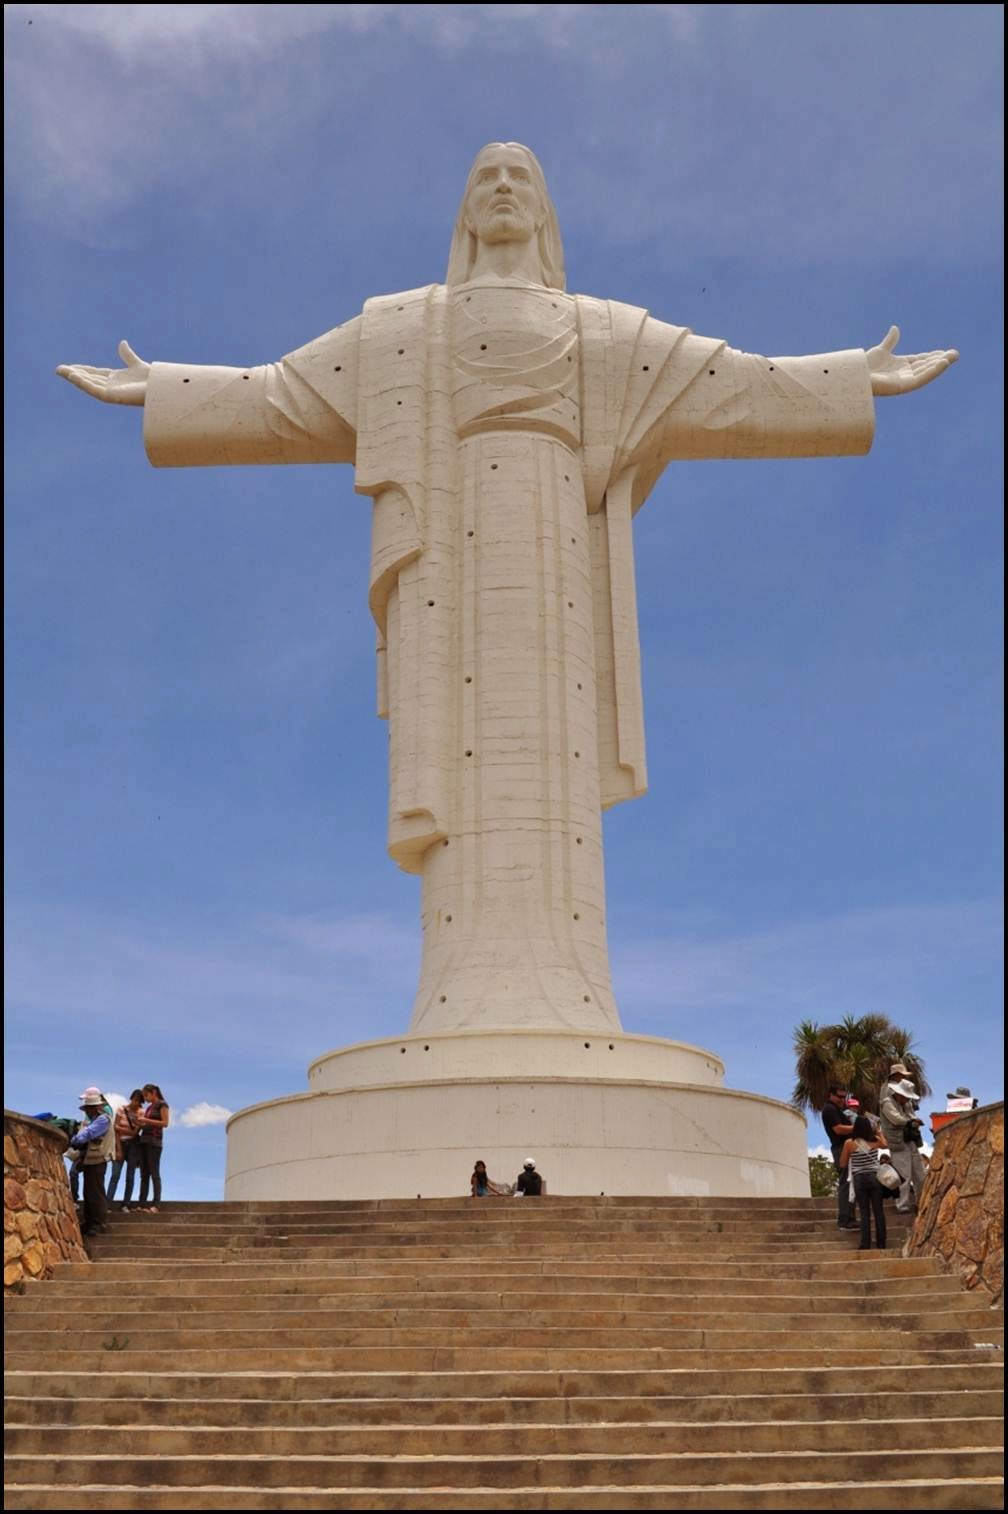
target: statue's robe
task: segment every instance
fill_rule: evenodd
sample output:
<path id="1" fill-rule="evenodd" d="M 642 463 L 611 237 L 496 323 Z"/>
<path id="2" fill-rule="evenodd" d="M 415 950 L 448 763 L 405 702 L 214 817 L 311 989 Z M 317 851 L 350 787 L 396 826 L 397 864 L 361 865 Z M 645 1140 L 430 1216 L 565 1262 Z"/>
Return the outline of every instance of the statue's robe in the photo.
<path id="1" fill-rule="evenodd" d="M 389 851 L 402 868 L 423 874 L 424 960 L 412 1028 L 427 1031 L 475 1025 L 619 1029 L 606 949 L 600 810 L 646 791 L 646 769 L 631 522 L 667 463 L 673 459 L 832 456 L 868 451 L 875 415 L 864 352 L 764 359 L 660 322 L 635 308 L 521 284 L 481 283 L 448 290 L 440 285 L 369 301 L 361 316 L 272 365 L 244 370 L 153 364 L 145 409 L 145 443 L 154 465 L 354 461 L 356 489 L 374 500 L 369 604 L 377 626 L 379 713 L 390 719 Z"/>

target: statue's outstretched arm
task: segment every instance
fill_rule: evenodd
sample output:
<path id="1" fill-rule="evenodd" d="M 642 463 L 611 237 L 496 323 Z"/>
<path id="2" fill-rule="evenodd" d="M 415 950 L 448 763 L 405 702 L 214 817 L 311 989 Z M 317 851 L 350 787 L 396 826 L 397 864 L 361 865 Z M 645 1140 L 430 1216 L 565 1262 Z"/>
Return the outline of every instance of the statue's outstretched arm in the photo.
<path id="1" fill-rule="evenodd" d="M 900 335 L 898 326 L 892 325 L 881 343 L 865 351 L 873 395 L 888 396 L 910 392 L 931 382 L 959 359 L 957 350 L 939 350 L 913 355 L 896 355 L 894 349 Z"/>
<path id="2" fill-rule="evenodd" d="M 893 352 L 900 333 L 894 326 L 876 347 L 793 357 L 768 357 L 744 352 L 648 318 L 641 330 L 629 369 L 628 391 L 621 418 L 624 436 L 619 463 L 639 466 L 634 507 L 669 461 L 690 459 L 765 458 L 860 455 L 870 450 L 874 432 L 876 396 L 908 393 L 934 380 L 959 358 L 954 349 L 904 356 Z"/>
<path id="3" fill-rule="evenodd" d="M 56 370 L 57 374 L 93 397 L 107 403 L 141 406 L 145 404 L 148 378 L 151 365 L 138 357 L 125 339 L 119 343 L 118 352 L 126 367 L 121 369 L 100 368 L 87 365 L 60 365 Z"/>
<path id="4" fill-rule="evenodd" d="M 355 453 L 357 354 L 360 324 L 359 316 L 274 363 L 244 368 L 145 362 L 123 340 L 118 349 L 126 368 L 106 369 L 83 365 L 62 365 L 56 372 L 83 391 L 104 402 L 144 407 L 144 445 L 154 466 L 204 466 L 353 461 Z"/>

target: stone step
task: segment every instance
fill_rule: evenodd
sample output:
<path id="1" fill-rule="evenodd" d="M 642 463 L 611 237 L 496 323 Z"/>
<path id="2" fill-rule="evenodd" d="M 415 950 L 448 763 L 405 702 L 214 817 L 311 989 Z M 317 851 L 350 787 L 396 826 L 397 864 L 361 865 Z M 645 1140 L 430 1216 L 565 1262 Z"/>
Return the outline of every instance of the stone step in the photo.
<path id="1" fill-rule="evenodd" d="M 546 1243 L 510 1248 L 455 1248 L 434 1245 L 394 1246 L 308 1245 L 288 1248 L 273 1243 L 256 1246 L 225 1247 L 221 1246 L 195 1247 L 167 1244 L 156 1248 L 161 1266 L 180 1261 L 188 1265 L 237 1263 L 252 1267 L 272 1266 L 296 1255 L 301 1262 L 384 1260 L 410 1262 L 415 1259 L 454 1260 L 469 1264 L 511 1260 L 519 1252 L 527 1261 L 542 1260 L 554 1264 L 576 1261 L 621 1261 L 626 1264 L 666 1263 L 709 1257 L 711 1269 L 718 1270 L 722 1263 L 758 1261 L 762 1253 L 759 1248 L 721 1253 L 697 1243 L 696 1247 L 680 1243 L 650 1247 L 562 1246 L 554 1248 Z M 106 1236 L 90 1237 L 88 1252 L 97 1261 L 148 1263 L 154 1246 L 112 1246 Z M 824 1243 L 788 1246 L 792 1263 L 836 1261 L 837 1247 Z M 854 1242 L 844 1249 L 853 1257 L 861 1255 Z M 868 1256 L 887 1254 L 871 1251 Z"/>
<path id="2" fill-rule="evenodd" d="M 108 1216 L 109 1233 L 122 1243 L 148 1244 L 151 1236 L 191 1244 L 236 1244 L 247 1238 L 250 1243 L 281 1239 L 290 1242 L 348 1241 L 357 1244 L 410 1244 L 422 1240 L 452 1245 L 494 1242 L 505 1246 L 531 1239 L 566 1239 L 571 1241 L 624 1243 L 629 1236 L 654 1244 L 682 1240 L 753 1247 L 760 1242 L 790 1240 L 831 1243 L 840 1228 L 828 1222 L 722 1222 L 710 1224 L 642 1220 L 618 1224 L 595 1222 L 552 1222 L 541 1225 L 459 1222 L 455 1225 L 433 1224 L 407 1229 L 401 1224 L 306 1223 L 297 1225 L 229 1224 L 179 1224 L 155 1215 Z M 912 1226 L 900 1217 L 886 1223 L 890 1232 L 906 1235 Z"/>
<path id="3" fill-rule="evenodd" d="M 101 1329 L 112 1317 L 140 1324 L 176 1318 L 181 1309 L 187 1319 L 198 1315 L 203 1327 L 259 1323 L 259 1316 L 270 1315 L 287 1326 L 306 1322 L 303 1315 L 337 1311 L 356 1316 L 411 1312 L 476 1315 L 503 1314 L 554 1318 L 631 1314 L 665 1327 L 693 1301 L 688 1317 L 695 1321 L 710 1314 L 739 1320 L 755 1311 L 761 1317 L 792 1321 L 791 1329 L 807 1323 L 807 1315 L 844 1317 L 853 1329 L 877 1317 L 885 1328 L 894 1316 L 926 1318 L 933 1329 L 937 1318 L 975 1316 L 981 1321 L 993 1316 L 985 1300 L 960 1290 L 928 1293 L 901 1291 L 882 1298 L 842 1294 L 792 1293 L 759 1294 L 719 1291 L 692 1297 L 688 1292 L 564 1292 L 561 1309 L 549 1308 L 554 1294 L 488 1289 L 471 1294 L 419 1289 L 354 1290 L 307 1282 L 284 1293 L 255 1290 L 253 1286 L 181 1295 L 161 1284 L 156 1293 L 146 1289 L 80 1284 L 77 1291 L 38 1290 L 7 1307 L 8 1328 L 64 1328 L 81 1323 L 82 1306 L 86 1306 L 90 1328 Z M 479 1296 L 479 1308 L 463 1308 L 462 1299 Z"/>
<path id="4" fill-rule="evenodd" d="M 279 1456 L 89 1456 L 70 1446 L 66 1455 L 9 1455 L 5 1469 L 9 1483 L 53 1485 L 84 1489 L 98 1484 L 143 1487 L 150 1484 L 178 1487 L 239 1484 L 271 1489 L 303 1486 L 323 1489 L 384 1488 L 464 1489 L 473 1488 L 513 1489 L 529 1485 L 531 1475 L 541 1486 L 580 1489 L 591 1486 L 618 1489 L 654 1484 L 675 1488 L 677 1484 L 714 1485 L 845 1479 L 855 1491 L 859 1482 L 878 1480 L 881 1473 L 895 1479 L 994 1478 L 1001 1474 L 999 1452 L 966 1444 L 930 1449 L 860 1449 L 857 1454 L 815 1451 L 640 1454 L 475 1455 L 445 1456 Z"/>
<path id="5" fill-rule="evenodd" d="M 739 1262 L 720 1260 L 707 1266 L 696 1260 L 628 1260 L 620 1257 L 567 1259 L 563 1258 L 484 1258 L 486 1265 L 478 1268 L 479 1258 L 460 1259 L 454 1265 L 450 1259 L 411 1256 L 407 1259 L 317 1257 L 309 1261 L 290 1254 L 240 1261 L 227 1257 L 227 1278 L 237 1281 L 250 1281 L 367 1276 L 450 1277 L 465 1266 L 470 1277 L 510 1275 L 535 1280 L 552 1276 L 561 1287 L 567 1280 L 588 1276 L 625 1277 L 646 1280 L 700 1276 L 722 1280 L 738 1277 L 758 1280 L 766 1274 L 766 1262 L 755 1259 Z M 894 1253 L 873 1251 L 852 1255 L 836 1251 L 812 1262 L 775 1262 L 772 1275 L 781 1281 L 798 1278 L 822 1281 L 897 1282 L 908 1277 L 945 1277 L 934 1257 L 905 1259 Z M 222 1278 L 221 1263 L 178 1259 L 171 1262 L 155 1261 L 147 1252 L 140 1273 L 134 1262 L 100 1257 L 93 1262 L 62 1263 L 56 1269 L 56 1280 L 76 1282 L 90 1280 L 167 1282 Z"/>
<path id="6" fill-rule="evenodd" d="M 638 1349 L 699 1350 L 802 1349 L 810 1334 L 807 1320 L 783 1325 L 781 1316 L 748 1316 L 736 1323 L 723 1316 L 681 1316 L 667 1328 L 633 1316 L 630 1323 L 550 1322 L 548 1315 L 537 1325 L 523 1318 L 484 1323 L 478 1310 L 459 1324 L 451 1312 L 431 1322 L 374 1322 L 339 1311 L 321 1311 L 305 1325 L 274 1325 L 267 1316 L 258 1327 L 248 1320 L 231 1329 L 208 1326 L 198 1314 L 151 1330 L 145 1318 L 132 1339 L 136 1350 L 170 1352 L 182 1349 L 244 1351 L 257 1349 L 440 1348 L 449 1340 L 453 1349 Z M 879 1348 L 906 1346 L 915 1350 L 966 1349 L 979 1340 L 1000 1343 L 1004 1332 L 997 1322 L 953 1315 L 951 1324 L 914 1315 L 906 1325 L 901 1316 L 879 1316 L 887 1325 L 871 1333 Z M 13 1352 L 29 1341 L 38 1352 L 127 1349 L 108 1345 L 109 1331 L 125 1331 L 128 1322 L 111 1317 L 108 1327 L 86 1321 L 90 1328 L 82 1329 L 80 1316 L 68 1316 L 66 1328 L 33 1327 L 31 1316 L 16 1317 L 27 1329 L 8 1327 L 7 1344 Z M 864 1322 L 841 1315 L 816 1319 L 815 1339 L 823 1351 L 848 1349 L 865 1340 Z"/>
<path id="7" fill-rule="evenodd" d="M 493 1201 L 474 1201 L 468 1191 L 457 1196 L 444 1198 L 356 1199 L 326 1199 L 185 1201 L 166 1200 L 160 1207 L 162 1213 L 174 1215 L 211 1216 L 251 1215 L 269 1217 L 299 1212 L 394 1213 L 408 1217 L 418 1214 L 447 1214 L 472 1211 L 476 1205 Z M 538 1201 L 538 1208 L 556 1210 L 573 1207 L 596 1213 L 627 1208 L 714 1211 L 786 1212 L 802 1215 L 835 1216 L 836 1198 L 815 1198 L 739 1196 L 664 1195 L 628 1196 L 547 1194 Z"/>
<path id="8" fill-rule="evenodd" d="M 85 1446 L 88 1458 L 173 1458 L 200 1459 L 376 1457 L 387 1461 L 407 1457 L 461 1458 L 473 1456 L 473 1426 L 397 1425 L 393 1426 L 249 1427 L 240 1428 L 151 1426 L 134 1423 L 119 1428 L 93 1423 L 78 1426 L 72 1456 Z M 877 1445 L 877 1418 L 864 1416 L 864 1402 L 854 1418 L 813 1422 L 736 1420 L 726 1423 L 621 1421 L 619 1431 L 619 1457 L 641 1456 L 798 1454 L 808 1452 L 861 1454 Z M 913 1450 L 936 1451 L 946 1447 L 998 1449 L 1001 1439 L 1002 1420 L 995 1416 L 921 1420 L 901 1418 L 888 1422 L 887 1429 L 902 1452 Z M 534 1457 L 609 1455 L 614 1437 L 609 1424 L 539 1423 L 534 1434 Z M 7 1457 L 51 1456 L 53 1440 L 66 1427 L 54 1424 L 10 1425 L 4 1434 Z M 479 1425 L 478 1459 L 515 1457 L 515 1426 L 506 1424 Z"/>
<path id="9" fill-rule="evenodd" d="M 833 1202 L 561 1199 L 499 1207 L 463 1198 L 432 1202 L 167 1207 L 161 1215 L 118 1215 L 91 1247 L 93 1263 L 60 1267 L 57 1278 L 8 1303 L 8 1507 L 36 1509 L 98 1504 L 104 1508 L 844 1508 L 990 1508 L 1000 1503 L 1001 1319 L 933 1262 L 901 1259 L 906 1219 L 893 1223 L 891 1251 L 858 1253 L 858 1234 L 837 1232 Z"/>
<path id="10" fill-rule="evenodd" d="M 747 1214 L 736 1211 L 680 1213 L 648 1209 L 603 1213 L 588 1210 L 564 1212 L 552 1209 L 536 1212 L 519 1205 L 489 1210 L 476 1206 L 461 1215 L 434 1217 L 425 1214 L 422 1227 L 450 1235 L 503 1232 L 518 1233 L 545 1230 L 625 1233 L 634 1231 L 716 1233 L 827 1233 L 835 1226 L 829 1217 L 797 1213 Z M 249 1232 L 299 1234 L 401 1234 L 406 1227 L 401 1219 L 380 1215 L 301 1214 L 286 1216 L 179 1216 L 159 1211 L 156 1215 L 134 1206 L 124 1210 L 111 1207 L 109 1213 L 117 1232 L 163 1233 L 196 1235 Z M 894 1223 L 905 1223 L 907 1218 L 889 1211 Z M 417 1223 L 414 1215 L 410 1229 Z"/>
<path id="11" fill-rule="evenodd" d="M 138 1300 L 160 1308 L 164 1299 L 224 1297 L 236 1304 L 243 1298 L 263 1299 L 271 1307 L 281 1307 L 281 1300 L 309 1297 L 339 1297 L 347 1300 L 440 1298 L 448 1301 L 461 1295 L 540 1300 L 561 1292 L 569 1299 L 620 1298 L 629 1307 L 653 1307 L 651 1300 L 718 1297 L 762 1300 L 765 1307 L 815 1307 L 821 1298 L 828 1308 L 835 1302 L 850 1310 L 884 1310 L 910 1300 L 923 1309 L 933 1302 L 945 1309 L 961 1303 L 989 1309 L 975 1294 L 965 1294 L 957 1278 L 946 1274 L 870 1280 L 861 1268 L 823 1282 L 809 1278 L 727 1278 L 711 1275 L 636 1278 L 624 1275 L 589 1274 L 571 1278 L 539 1275 L 533 1280 L 519 1273 L 441 1271 L 433 1274 L 298 1276 L 234 1278 L 230 1273 L 199 1279 L 153 1280 L 137 1276 L 106 1282 L 104 1269 L 96 1265 L 77 1280 L 53 1279 L 44 1290 L 33 1290 L 16 1300 L 19 1310 L 61 1305 L 70 1300 Z"/>
<path id="12" fill-rule="evenodd" d="M 172 1365 L 184 1372 L 358 1370 L 381 1372 L 477 1371 L 487 1366 L 486 1346 L 464 1347 L 443 1344 L 436 1348 L 412 1346 L 294 1347 L 243 1349 L 179 1348 L 172 1353 Z M 766 1340 L 749 1349 L 735 1348 L 581 1348 L 572 1346 L 498 1347 L 493 1350 L 493 1367 L 499 1371 L 601 1371 L 709 1368 L 728 1370 L 766 1365 Z M 913 1343 L 878 1346 L 868 1341 L 854 1348 L 816 1340 L 801 1349 L 773 1348 L 774 1361 L 780 1365 L 811 1368 L 821 1364 L 825 1354 L 838 1369 L 894 1365 L 961 1364 L 995 1354 L 982 1343 L 930 1348 Z M 124 1359 L 150 1353 L 144 1341 L 116 1337 L 107 1341 L 104 1348 L 80 1350 L 60 1339 L 57 1359 L 63 1371 L 99 1373 L 120 1368 Z M 9 1372 L 37 1367 L 46 1354 L 34 1349 L 5 1351 L 5 1369 Z"/>
<path id="13" fill-rule="evenodd" d="M 419 1229 L 404 1235 L 401 1228 L 357 1232 L 312 1230 L 298 1236 L 282 1230 L 241 1229 L 229 1234 L 211 1228 L 191 1236 L 179 1230 L 119 1226 L 113 1223 L 105 1233 L 93 1238 L 106 1249 L 113 1246 L 121 1252 L 149 1254 L 152 1246 L 195 1253 L 202 1250 L 293 1250 L 307 1255 L 330 1247 L 340 1252 L 407 1253 L 424 1248 L 442 1247 L 449 1256 L 508 1252 L 519 1246 L 553 1254 L 591 1249 L 601 1256 L 629 1249 L 634 1256 L 660 1253 L 670 1248 L 688 1254 L 701 1250 L 723 1256 L 759 1257 L 766 1265 L 766 1249 L 771 1243 L 814 1256 L 832 1251 L 844 1236 L 849 1246 L 857 1246 L 858 1231 L 816 1228 L 796 1233 L 791 1227 L 756 1229 L 747 1226 L 738 1234 L 672 1227 L 645 1231 L 564 1227 L 536 1227 L 523 1234 L 510 1227 L 452 1233 L 441 1228 Z"/>
<path id="14" fill-rule="evenodd" d="M 450 1238 L 488 1234 L 526 1236 L 539 1232 L 625 1235 L 636 1232 L 664 1235 L 683 1234 L 742 1236 L 749 1234 L 813 1234 L 830 1237 L 839 1228 L 833 1216 L 814 1216 L 807 1213 L 681 1212 L 666 1210 L 623 1211 L 616 1213 L 568 1212 L 528 1205 L 505 1205 L 489 1210 L 477 1206 L 457 1216 L 419 1213 L 404 1217 L 383 1215 L 355 1216 L 327 1213 L 280 1216 L 180 1216 L 133 1206 L 126 1210 L 108 1207 L 108 1221 L 119 1234 L 225 1235 L 239 1233 L 300 1235 L 327 1234 L 407 1236 L 415 1232 L 431 1232 Z M 887 1224 L 907 1228 L 914 1217 L 888 1205 L 885 1211 Z"/>
<path id="15" fill-rule="evenodd" d="M 329 1488 L 265 1489 L 258 1485 L 226 1488 L 219 1485 L 191 1487 L 91 1485 L 86 1491 L 88 1501 L 108 1510 L 135 1510 L 141 1505 L 150 1510 L 302 1510 L 306 1509 L 479 1510 L 727 1510 L 849 1510 L 853 1486 L 847 1480 L 714 1486 L 679 1484 L 674 1486 L 561 1488 L 542 1485 L 512 1488 L 469 1488 L 463 1491 L 373 1487 L 342 1491 Z M 1003 1508 L 1003 1482 L 1000 1477 L 950 1478 L 862 1481 L 855 1486 L 864 1509 L 968 1511 Z M 4 1507 L 13 1510 L 66 1510 L 67 1486 L 34 1484 L 17 1486 L 7 1483 Z"/>
<path id="16" fill-rule="evenodd" d="M 701 1310 L 621 1309 L 596 1300 L 586 1308 L 501 1308 L 493 1300 L 467 1309 L 455 1303 L 439 1309 L 413 1299 L 397 1307 L 365 1304 L 354 1309 L 301 1300 L 298 1308 L 249 1307 L 242 1309 L 200 1308 L 190 1301 L 182 1311 L 171 1308 L 92 1308 L 83 1316 L 81 1309 L 8 1310 L 6 1321 L 8 1340 L 25 1333 L 45 1343 L 50 1335 L 102 1337 L 110 1331 L 137 1330 L 153 1342 L 199 1338 L 200 1343 L 245 1344 L 245 1336 L 274 1334 L 296 1345 L 317 1339 L 362 1338 L 362 1332 L 436 1332 L 436 1338 L 463 1341 L 475 1333 L 488 1344 L 529 1343 L 540 1337 L 549 1340 L 600 1332 L 608 1336 L 615 1332 L 664 1344 L 668 1336 L 684 1332 L 769 1332 L 776 1336 L 802 1336 L 809 1330 L 811 1311 L 782 1311 L 739 1307 L 725 1300 Z M 870 1315 L 872 1330 L 930 1336 L 958 1330 L 980 1331 L 994 1340 L 1002 1327 L 1000 1317 L 966 1299 L 962 1307 L 911 1312 L 878 1311 Z M 824 1306 L 814 1311 L 816 1334 L 862 1335 L 866 1328 L 865 1314 L 829 1310 Z"/>
<path id="17" fill-rule="evenodd" d="M 795 1214 L 805 1218 L 836 1218 L 836 1198 L 808 1199 L 799 1197 L 638 1195 L 623 1196 L 546 1193 L 534 1203 L 505 1197 L 474 1200 L 468 1190 L 447 1198 L 406 1198 L 382 1201 L 335 1198 L 276 1200 L 249 1202 L 227 1200 L 212 1202 L 164 1200 L 159 1211 L 176 1217 L 202 1219 L 218 1217 L 274 1219 L 295 1214 L 343 1214 L 352 1217 L 393 1217 L 408 1221 L 418 1215 L 451 1218 L 458 1215 L 503 1210 L 516 1213 L 519 1207 L 560 1213 L 577 1212 L 598 1215 L 640 1212 L 668 1212 L 686 1214 Z M 133 1201 L 138 1197 L 138 1185 L 134 1184 Z M 116 1205 L 124 1203 L 121 1190 Z"/>
<path id="18" fill-rule="evenodd" d="M 155 1233 L 158 1246 L 188 1249 L 315 1249 L 332 1246 L 370 1250 L 396 1248 L 412 1251 L 416 1246 L 440 1246 L 463 1251 L 489 1246 L 504 1250 L 528 1244 L 553 1248 L 598 1246 L 604 1251 L 627 1246 L 641 1252 L 669 1246 L 689 1252 L 703 1246 L 723 1256 L 735 1251 L 751 1253 L 770 1247 L 797 1246 L 814 1252 L 834 1247 L 840 1228 L 815 1225 L 741 1226 L 736 1230 L 690 1226 L 640 1225 L 621 1227 L 560 1226 L 527 1227 L 503 1226 L 429 1227 L 404 1236 L 402 1227 L 257 1227 L 204 1227 L 190 1231 L 151 1220 L 148 1226 L 112 1218 L 101 1238 L 103 1245 L 126 1249 L 151 1246 Z M 891 1249 L 899 1250 L 912 1228 L 904 1223 L 887 1225 L 887 1241 Z M 851 1230 L 849 1244 L 857 1245 L 857 1230 Z"/>
<path id="19" fill-rule="evenodd" d="M 261 1367 L 207 1374 L 177 1370 L 177 1363 L 159 1370 L 128 1368 L 114 1352 L 106 1370 L 96 1373 L 91 1362 L 76 1370 L 68 1365 L 46 1370 L 36 1364 L 7 1372 L 7 1391 L 18 1396 L 55 1399 L 119 1398 L 138 1401 L 170 1395 L 175 1402 L 229 1400 L 281 1402 L 396 1399 L 452 1402 L 456 1400 L 533 1399 L 574 1403 L 592 1397 L 629 1398 L 674 1397 L 699 1401 L 711 1397 L 753 1397 L 764 1393 L 802 1396 L 810 1405 L 836 1391 L 837 1372 L 820 1357 L 807 1366 L 781 1366 L 775 1355 L 769 1366 L 764 1356 L 757 1365 L 628 1369 L 488 1369 L 483 1362 L 476 1370 L 385 1372 L 317 1370 L 303 1373 L 283 1367 L 271 1373 Z M 937 1363 L 880 1365 L 872 1378 L 873 1389 L 883 1393 L 997 1391 L 1003 1389 L 1003 1361 L 999 1355 L 971 1352 L 967 1360 L 944 1357 Z"/>
<path id="20" fill-rule="evenodd" d="M 146 1427 L 291 1428 L 374 1426 L 390 1433 L 396 1427 L 453 1426 L 505 1427 L 513 1438 L 515 1425 L 592 1425 L 641 1424 L 813 1423 L 857 1420 L 865 1414 L 864 1393 L 811 1394 L 804 1392 L 752 1394 L 583 1396 L 514 1397 L 238 1398 L 101 1396 L 102 1381 L 81 1384 L 94 1392 L 88 1397 L 5 1397 L 5 1423 L 10 1427 L 27 1425 L 48 1426 L 48 1432 L 92 1424 L 133 1430 Z M 999 1387 L 955 1390 L 872 1392 L 872 1421 L 978 1419 L 1000 1415 L 1003 1398 Z"/>
<path id="21" fill-rule="evenodd" d="M 115 1235 L 144 1239 L 152 1235 L 193 1239 L 248 1235 L 263 1236 L 280 1235 L 301 1238 L 341 1236 L 351 1239 L 382 1237 L 407 1240 L 414 1235 L 436 1236 L 448 1242 L 492 1238 L 513 1239 L 549 1235 L 566 1235 L 588 1239 L 624 1238 L 628 1235 L 663 1238 L 679 1236 L 744 1241 L 747 1237 L 788 1236 L 834 1238 L 839 1228 L 833 1219 L 766 1215 L 712 1218 L 695 1214 L 565 1215 L 546 1210 L 531 1217 L 531 1208 L 518 1206 L 524 1218 L 518 1219 L 505 1209 L 492 1214 L 481 1210 L 447 1218 L 418 1214 L 407 1220 L 374 1217 L 351 1219 L 340 1216 L 301 1216 L 278 1220 L 222 1218 L 190 1220 L 142 1210 L 109 1211 L 108 1222 Z M 906 1231 L 913 1218 L 891 1208 L 886 1211 L 887 1226 Z"/>

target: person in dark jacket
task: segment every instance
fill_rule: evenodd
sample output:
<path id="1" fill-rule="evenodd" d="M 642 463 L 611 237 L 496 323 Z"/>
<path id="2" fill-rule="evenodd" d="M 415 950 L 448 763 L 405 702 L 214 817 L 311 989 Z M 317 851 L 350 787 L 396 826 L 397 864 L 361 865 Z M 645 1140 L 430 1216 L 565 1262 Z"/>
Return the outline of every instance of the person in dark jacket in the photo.
<path id="1" fill-rule="evenodd" d="M 516 1184 L 516 1195 L 531 1196 L 540 1196 L 546 1194 L 546 1184 L 544 1179 L 536 1170 L 535 1160 L 530 1157 L 525 1159 L 522 1171 L 519 1175 Z"/>
<path id="2" fill-rule="evenodd" d="M 832 1158 L 838 1176 L 837 1199 L 837 1223 L 839 1228 L 849 1230 L 857 1228 L 852 1214 L 847 1175 L 840 1166 L 839 1158 L 845 1142 L 853 1134 L 854 1122 L 846 1110 L 846 1090 L 841 1086 L 835 1085 L 830 1088 L 826 1104 L 822 1107 L 821 1116 L 830 1146 Z"/>

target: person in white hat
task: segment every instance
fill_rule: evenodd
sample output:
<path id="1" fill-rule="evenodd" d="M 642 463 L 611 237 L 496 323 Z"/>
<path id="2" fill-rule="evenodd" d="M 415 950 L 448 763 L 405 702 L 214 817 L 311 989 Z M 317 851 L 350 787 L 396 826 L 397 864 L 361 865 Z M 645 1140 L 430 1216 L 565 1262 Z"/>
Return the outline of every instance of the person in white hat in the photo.
<path id="1" fill-rule="evenodd" d="M 80 1106 L 87 1122 L 70 1141 L 70 1146 L 81 1151 L 80 1163 L 83 1174 L 83 1213 L 81 1229 L 83 1235 L 92 1235 L 106 1229 L 107 1203 L 105 1193 L 105 1177 L 107 1164 L 115 1155 L 115 1136 L 111 1115 L 106 1112 L 106 1097 L 97 1086 L 90 1086 L 80 1095 Z"/>
<path id="2" fill-rule="evenodd" d="M 895 1061 L 889 1068 L 888 1076 L 882 1082 L 879 1088 L 878 1097 L 879 1106 L 888 1095 L 888 1083 L 906 1079 L 912 1081 L 914 1075 L 902 1061 Z"/>
<path id="3" fill-rule="evenodd" d="M 546 1194 L 546 1183 L 541 1174 L 537 1172 L 535 1160 L 528 1156 L 524 1161 L 522 1171 L 519 1175 L 515 1187 L 515 1196 L 540 1196 Z"/>
<path id="4" fill-rule="evenodd" d="M 895 1208 L 901 1212 L 913 1212 L 919 1203 L 925 1177 L 925 1170 L 918 1148 L 909 1135 L 922 1123 L 915 1113 L 915 1104 L 918 1096 L 915 1086 L 907 1078 L 887 1085 L 880 1109 L 882 1134 L 889 1147 L 892 1164 L 900 1175 L 901 1185 Z"/>

